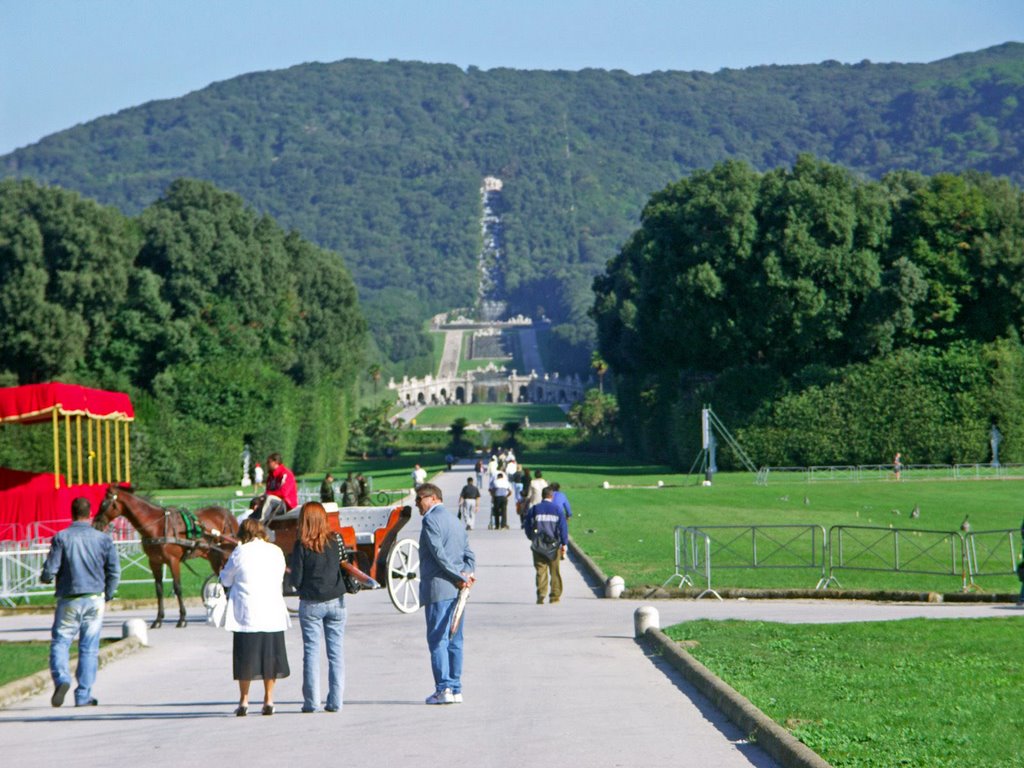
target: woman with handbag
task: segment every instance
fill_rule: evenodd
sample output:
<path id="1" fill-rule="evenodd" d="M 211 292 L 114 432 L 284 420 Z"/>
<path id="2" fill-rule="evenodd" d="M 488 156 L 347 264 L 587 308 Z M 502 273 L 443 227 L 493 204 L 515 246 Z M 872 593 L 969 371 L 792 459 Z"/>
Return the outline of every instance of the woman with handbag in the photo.
<path id="1" fill-rule="evenodd" d="M 299 620 L 303 638 L 303 713 L 320 711 L 320 656 L 321 634 L 325 641 L 328 664 L 328 693 L 324 710 L 338 712 L 343 706 L 344 670 L 343 646 L 346 612 L 344 601 L 346 586 L 340 565 L 341 545 L 339 538 L 330 530 L 325 509 L 319 502 L 307 502 L 300 511 L 298 539 L 291 555 L 291 580 L 300 597 Z"/>
<path id="2" fill-rule="evenodd" d="M 233 632 L 233 676 L 238 682 L 240 694 L 239 704 L 235 711 L 236 716 L 246 716 L 248 709 L 249 688 L 252 680 L 262 678 L 264 687 L 263 715 L 274 715 L 273 689 L 277 679 L 290 675 L 283 633 L 290 625 L 281 587 L 285 571 L 285 558 L 280 548 L 268 542 L 265 528 L 258 519 L 250 518 L 242 522 L 239 532 L 239 544 L 220 573 L 220 581 L 229 591 L 224 628 Z"/>

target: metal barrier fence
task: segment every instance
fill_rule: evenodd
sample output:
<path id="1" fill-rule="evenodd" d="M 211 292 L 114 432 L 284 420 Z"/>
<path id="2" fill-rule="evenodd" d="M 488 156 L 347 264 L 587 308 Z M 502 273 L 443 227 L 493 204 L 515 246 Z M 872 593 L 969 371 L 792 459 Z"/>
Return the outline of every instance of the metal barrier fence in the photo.
<path id="1" fill-rule="evenodd" d="M 696 586 L 698 579 L 703 580 L 704 588 L 698 599 L 710 593 L 720 598 L 712 585 L 713 570 L 738 569 L 813 569 L 821 573 L 815 589 L 841 586 L 836 574 L 844 570 L 958 577 L 964 591 L 977 587 L 976 577 L 1014 576 L 1024 545 L 1017 530 L 1009 529 L 968 533 L 866 526 L 832 526 L 827 533 L 821 525 L 784 525 L 780 526 L 676 526 L 674 530 L 675 570 L 662 586 L 678 580 L 678 586 Z"/>
<path id="2" fill-rule="evenodd" d="M 971 532 L 965 536 L 965 543 L 969 575 L 972 585 L 976 576 L 998 576 L 1016 572 L 1024 542 L 1020 540 L 1016 529 Z"/>
<path id="3" fill-rule="evenodd" d="M 717 569 L 809 569 L 817 571 L 818 584 L 825 578 L 825 529 L 819 525 L 763 525 L 737 526 L 676 526 L 674 530 L 675 548 L 675 572 L 663 585 L 678 579 L 680 584 L 695 585 L 693 578 L 697 574 L 703 577 L 706 587 L 699 597 L 709 593 L 721 598 L 711 585 L 712 560 Z"/>
<path id="4" fill-rule="evenodd" d="M 766 485 L 772 475 L 802 475 L 804 482 L 894 480 L 894 468 L 892 464 L 870 464 L 866 465 L 826 465 L 802 467 L 786 466 L 759 468 L 755 482 L 759 485 Z M 1024 478 L 1024 464 L 923 464 L 901 465 L 900 481 L 947 478 L 954 480 Z"/>
<path id="5" fill-rule="evenodd" d="M 829 530 L 829 577 L 820 587 L 825 588 L 833 584 L 841 586 L 834 572 L 840 570 L 848 570 L 919 574 L 942 576 L 959 576 L 966 588 L 967 570 L 963 537 L 957 532 L 889 528 L 862 526 L 832 526 Z"/>
<path id="6" fill-rule="evenodd" d="M 6 542 L 7 546 L 0 551 L 0 605 L 15 606 L 20 600 L 30 604 L 32 598 L 53 595 L 54 584 L 41 584 L 40 575 L 50 548 L 49 542 L 30 541 L 26 542 Z M 115 539 L 115 546 L 119 553 L 121 565 L 121 584 L 153 584 L 153 576 L 146 556 L 142 550 L 141 543 L 138 538 L 128 539 Z"/>

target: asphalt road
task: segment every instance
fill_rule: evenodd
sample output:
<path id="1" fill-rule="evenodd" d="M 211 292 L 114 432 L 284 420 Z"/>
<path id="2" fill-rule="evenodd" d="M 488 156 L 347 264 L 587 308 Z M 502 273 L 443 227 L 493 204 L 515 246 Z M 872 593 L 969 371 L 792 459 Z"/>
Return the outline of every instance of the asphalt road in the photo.
<path id="1" fill-rule="evenodd" d="M 292 677 L 278 682 L 276 716 L 232 717 L 238 689 L 231 677 L 231 638 L 227 632 L 204 625 L 201 608 L 193 608 L 190 626 L 178 630 L 171 624 L 149 633 L 150 646 L 101 669 L 94 692 L 101 704 L 94 708 L 50 708 L 48 690 L 0 711 L 4 764 L 108 766 L 124 762 L 151 767 L 221 763 L 260 765 L 333 761 L 395 766 L 447 763 L 481 766 L 536 765 L 549 762 L 572 766 L 774 766 L 774 762 L 741 734 L 672 670 L 633 639 L 633 613 L 641 602 L 598 599 L 579 572 L 567 562 L 563 568 L 566 589 L 560 605 L 536 605 L 528 542 L 519 530 L 489 531 L 485 528 L 470 533 L 478 561 L 478 579 L 466 612 L 465 704 L 429 707 L 422 702 L 432 689 L 422 614 L 400 615 L 383 591 L 349 596 L 345 654 L 348 675 L 342 712 L 301 714 L 301 639 L 297 624 L 286 634 Z M 841 601 L 701 601 L 658 602 L 662 626 L 691 618 L 754 618 L 784 621 L 848 621 L 915 616 L 948 617 L 1006 615 L 1012 608 L 988 605 L 879 605 Z M 50 615 L 0 617 L 0 640 L 48 638 Z M 153 611 L 111 611 L 106 615 L 104 636 L 119 637 L 122 621 L 135 616 L 150 618 Z M 458 470 L 437 477 L 452 507 L 467 473 Z M 404 533 L 418 537 L 416 520 Z M 253 700 L 259 700 L 261 685 L 253 683 Z M 486 504 L 477 522 L 486 526 Z"/>

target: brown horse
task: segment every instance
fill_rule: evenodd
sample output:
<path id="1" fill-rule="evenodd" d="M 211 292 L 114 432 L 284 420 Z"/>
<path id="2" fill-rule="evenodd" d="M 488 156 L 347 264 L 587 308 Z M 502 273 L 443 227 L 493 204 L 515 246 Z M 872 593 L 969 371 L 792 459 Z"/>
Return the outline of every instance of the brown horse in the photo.
<path id="1" fill-rule="evenodd" d="M 103 531 L 112 520 L 120 516 L 128 520 L 140 535 L 143 550 L 147 556 L 154 579 L 159 612 L 151 627 L 156 629 L 162 625 L 164 614 L 162 567 L 168 565 L 172 573 L 174 593 L 178 600 L 179 610 L 178 628 L 186 626 L 186 613 L 181 590 L 180 561 L 194 557 L 201 557 L 208 560 L 214 573 L 219 573 L 237 542 L 238 523 L 229 510 L 215 505 L 195 511 L 194 516 L 202 529 L 201 538 L 188 538 L 184 516 L 180 511 L 160 507 L 135 495 L 131 487 L 110 485 L 92 526 Z"/>

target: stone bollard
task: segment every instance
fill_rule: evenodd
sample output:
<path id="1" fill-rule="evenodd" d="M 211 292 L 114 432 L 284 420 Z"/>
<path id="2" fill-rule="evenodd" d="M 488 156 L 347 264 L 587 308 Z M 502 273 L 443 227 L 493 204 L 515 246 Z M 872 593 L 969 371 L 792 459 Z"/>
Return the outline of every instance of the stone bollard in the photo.
<path id="1" fill-rule="evenodd" d="M 660 629 L 660 621 L 658 611 L 654 606 L 643 606 L 636 609 L 634 613 L 634 621 L 635 637 L 641 639 L 648 629 L 653 628 Z"/>
<path id="2" fill-rule="evenodd" d="M 122 638 L 136 637 L 143 646 L 148 646 L 148 632 L 146 624 L 144 620 L 137 618 L 126 620 L 122 625 Z"/>
<path id="3" fill-rule="evenodd" d="M 625 586 L 624 579 L 618 576 L 612 576 L 607 581 L 605 587 L 605 597 L 610 598 L 619 598 L 624 590 Z"/>

